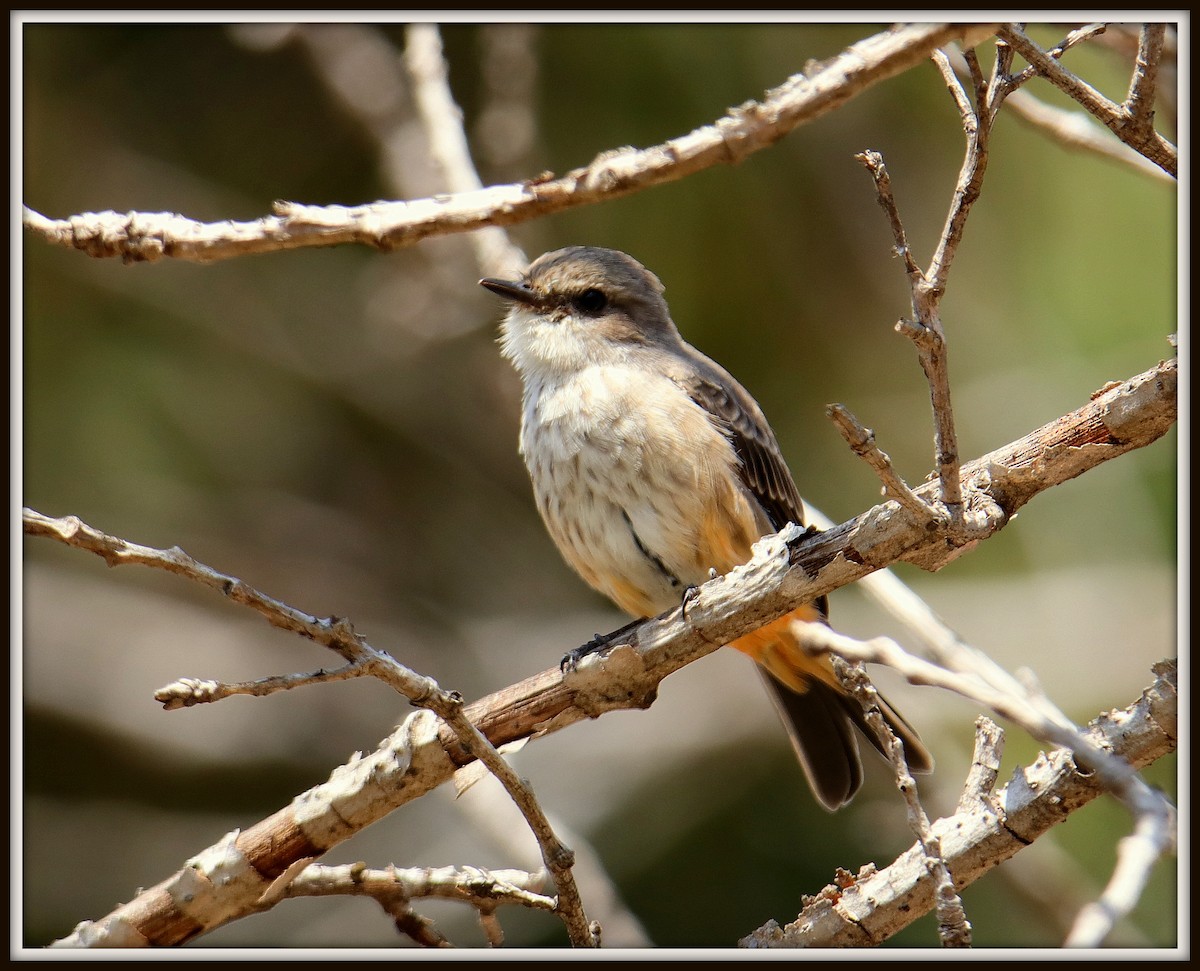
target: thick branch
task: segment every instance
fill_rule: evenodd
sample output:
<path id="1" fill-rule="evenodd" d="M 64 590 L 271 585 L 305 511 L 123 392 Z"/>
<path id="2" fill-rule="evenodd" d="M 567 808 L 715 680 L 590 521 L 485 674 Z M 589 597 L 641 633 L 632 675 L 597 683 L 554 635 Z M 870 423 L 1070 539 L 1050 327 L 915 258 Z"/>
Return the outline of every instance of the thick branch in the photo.
<path id="1" fill-rule="evenodd" d="M 719 164 L 732 164 L 774 143 L 797 127 L 815 120 L 878 83 L 923 62 L 935 49 L 967 36 L 966 44 L 990 35 L 994 25 L 905 24 L 860 41 L 824 64 L 810 78 L 799 74 L 767 93 L 761 102 L 747 101 L 713 123 L 648 149 L 623 148 L 603 153 L 589 164 L 555 179 L 551 174 L 519 183 L 406 202 L 382 202 L 357 207 L 274 204 L 274 214 L 251 222 L 202 223 L 173 213 L 86 213 L 58 221 L 25 209 L 25 228 L 59 245 L 82 250 L 93 257 L 119 257 L 128 262 L 151 261 L 166 257 L 203 262 L 288 249 L 357 243 L 391 251 L 431 236 L 469 231 L 486 226 L 507 226 L 547 214 L 611 199 L 676 180 Z"/>
<path id="2" fill-rule="evenodd" d="M 911 521 L 892 501 L 819 535 L 810 536 L 793 526 L 759 543 L 751 562 L 703 585 L 689 602 L 686 619 L 676 610 L 638 626 L 605 657 L 588 658 L 568 677 L 555 667 L 468 706 L 464 713 L 494 745 L 548 733 L 610 710 L 649 706 L 663 677 L 801 604 L 901 559 L 919 560 L 923 554 L 944 557 L 945 537 Z M 236 831 L 194 859 L 179 872 L 97 922 L 85 922 L 59 944 L 140 946 L 183 943 L 249 911 L 277 879 L 289 879 L 302 867 L 374 821 L 444 782 L 473 757 L 458 736 L 425 711 L 410 716 L 375 752 L 338 768 L 327 782 L 297 797 L 292 804 L 244 831 Z M 964 478 L 974 491 L 970 503 L 979 540 L 1003 527 L 1014 511 L 1042 491 L 1164 435 L 1176 419 L 1177 364 L 1174 359 L 1100 393 L 1081 408 L 964 467 Z M 67 533 L 49 527 L 34 513 L 25 530 L 75 545 Z M 937 485 L 931 482 L 915 491 L 929 498 Z"/>

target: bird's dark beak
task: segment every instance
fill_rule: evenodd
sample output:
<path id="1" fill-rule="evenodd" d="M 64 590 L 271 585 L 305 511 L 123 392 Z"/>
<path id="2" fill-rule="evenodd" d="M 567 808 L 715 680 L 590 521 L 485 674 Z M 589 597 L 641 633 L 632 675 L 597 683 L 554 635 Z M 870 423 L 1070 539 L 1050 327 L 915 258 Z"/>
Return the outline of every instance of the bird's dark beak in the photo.
<path id="1" fill-rule="evenodd" d="M 519 282 L 513 282 L 489 278 L 479 280 L 480 285 L 501 297 L 507 300 L 535 307 L 541 303 L 540 295 L 525 283 Z"/>

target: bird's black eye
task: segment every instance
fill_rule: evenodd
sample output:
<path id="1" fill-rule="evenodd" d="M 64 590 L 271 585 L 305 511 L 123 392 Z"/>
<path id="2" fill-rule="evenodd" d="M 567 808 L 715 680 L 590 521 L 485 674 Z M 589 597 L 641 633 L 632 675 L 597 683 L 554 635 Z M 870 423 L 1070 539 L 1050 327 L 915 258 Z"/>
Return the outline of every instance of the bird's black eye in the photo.
<path id="1" fill-rule="evenodd" d="M 589 314 L 596 314 L 600 312 L 607 306 L 608 300 L 603 292 L 594 288 L 589 288 L 574 298 L 571 303 L 580 311 Z"/>

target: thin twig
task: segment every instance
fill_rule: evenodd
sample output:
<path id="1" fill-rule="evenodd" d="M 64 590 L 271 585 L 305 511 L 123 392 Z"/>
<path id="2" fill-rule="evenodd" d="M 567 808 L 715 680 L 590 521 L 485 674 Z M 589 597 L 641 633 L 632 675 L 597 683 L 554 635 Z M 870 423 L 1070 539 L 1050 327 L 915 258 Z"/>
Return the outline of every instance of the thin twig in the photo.
<path id="1" fill-rule="evenodd" d="M 1108 27 L 1107 23 L 1095 22 L 1073 30 L 1061 41 L 1045 51 L 1047 57 L 1058 60 L 1069 50 L 1079 44 L 1105 34 Z M 1040 72 L 1038 68 L 1030 66 L 1022 71 L 1008 78 L 1007 86 L 1011 89 L 1016 89 L 1033 78 L 1039 76 Z"/>
<path id="2" fill-rule="evenodd" d="M 976 105 L 987 106 L 989 94 L 989 83 L 984 77 L 975 49 L 966 49 L 961 52 L 960 58 L 966 67 L 966 72 L 971 79 Z M 950 56 L 955 56 L 953 51 Z"/>
<path id="3" fill-rule="evenodd" d="M 998 776 L 1004 745 L 1004 732 L 995 722 L 985 716 L 979 716 L 976 720 L 976 730 L 971 767 L 964 782 L 955 813 L 965 813 L 991 799 Z"/>
<path id="4" fill-rule="evenodd" d="M 986 115 L 981 117 L 968 102 L 946 57 L 939 50 L 934 60 L 959 110 L 966 141 L 966 148 L 953 199 L 945 225 L 925 276 L 930 308 L 934 316 L 947 285 L 949 271 L 961 241 L 969 213 L 980 193 L 988 161 L 992 118 Z"/>
<path id="5" fill-rule="evenodd" d="M 368 644 L 345 618 L 330 617 L 322 619 L 298 610 L 264 594 L 237 578 L 217 571 L 197 561 L 177 546 L 169 549 L 146 547 L 103 533 L 73 516 L 51 518 L 26 507 L 22 512 L 24 530 L 27 534 L 49 536 L 67 544 L 99 555 L 110 566 L 138 564 L 176 574 L 215 590 L 236 603 L 249 607 L 259 613 L 273 626 L 300 635 L 336 652 L 352 666 L 362 667 L 362 675 L 385 676 L 391 685 L 416 705 L 423 705 L 442 691 L 433 680 L 410 670 Z M 336 679 L 353 676 L 344 670 Z"/>
<path id="6" fill-rule="evenodd" d="M 1011 75 L 1014 52 L 1011 46 L 997 35 L 996 44 L 996 55 L 987 92 L 986 106 L 988 118 L 994 118 L 1003 99 L 1001 92 L 1011 91 Z"/>
<path id="7" fill-rule="evenodd" d="M 1174 179 L 1160 167 L 1124 143 L 1112 139 L 1084 113 L 1071 111 L 1046 104 L 1028 91 L 1014 91 L 1006 100 L 1008 110 L 1020 120 L 1045 133 L 1067 149 L 1081 150 L 1108 160 L 1117 162 L 1155 179 L 1175 183 Z"/>
<path id="8" fill-rule="evenodd" d="M 978 187 L 967 173 L 977 168 L 981 178 L 982 168 L 978 161 L 974 167 L 970 159 L 977 158 L 978 141 L 968 134 L 968 153 L 947 224 L 929 271 L 922 273 L 911 256 L 896 205 L 891 193 L 889 177 L 881 155 L 870 150 L 855 157 L 865 166 L 875 182 L 878 199 L 892 226 L 897 252 L 904 253 L 914 319 L 898 321 L 896 329 L 913 341 L 920 363 L 928 381 L 935 428 L 935 458 L 941 501 L 947 510 L 949 520 L 957 527 L 961 524 L 963 498 L 960 465 L 951 403 L 946 349 L 939 308 L 951 257 L 957 245 L 967 210 L 973 199 L 968 197 L 968 190 L 978 193 Z"/>
<path id="9" fill-rule="evenodd" d="M 947 54 L 940 50 L 934 52 L 931 58 L 940 73 L 959 112 L 961 121 L 965 130 L 969 130 L 977 124 L 976 114 L 970 100 L 950 65 Z M 975 88 L 977 100 L 984 92 L 981 84 L 982 78 L 977 78 Z"/>
<path id="10" fill-rule="evenodd" d="M 511 869 L 493 870 L 471 867 L 421 867 L 372 869 L 361 863 L 333 866 L 313 863 L 287 884 L 282 896 L 293 898 L 301 897 L 358 895 L 384 898 L 398 893 L 408 899 L 427 898 L 462 901 L 478 908 L 507 904 L 548 911 L 554 910 L 555 900 L 539 892 L 546 882 L 545 871 L 531 872 Z"/>
<path id="11" fill-rule="evenodd" d="M 480 925 L 486 936 L 490 947 L 497 948 L 502 947 L 504 943 L 504 936 L 503 929 L 493 909 L 479 908 L 478 913 Z"/>
<path id="12" fill-rule="evenodd" d="M 452 948 L 453 944 L 437 931 L 432 920 L 416 913 L 409 902 L 399 897 L 378 900 L 385 913 L 392 917 L 397 930 L 411 938 L 415 943 L 428 948 Z"/>
<path id="13" fill-rule="evenodd" d="M 583 834 L 575 830 L 563 820 L 552 815 L 551 822 L 555 830 L 574 850 L 576 861 L 572 871 L 581 895 L 587 902 L 589 915 L 603 925 L 605 938 L 615 947 L 652 947 L 650 937 L 622 898 L 600 855 Z M 521 827 L 513 826 L 505 802 L 510 801 L 498 784 L 470 784 L 468 795 L 460 786 L 460 778 L 475 768 L 473 763 L 454 773 L 457 805 L 470 821 L 473 831 L 490 839 L 504 858 L 515 860 L 514 865 L 522 866 L 530 850 L 527 834 Z M 506 746 L 500 750 L 507 755 L 510 747 Z"/>
<path id="14" fill-rule="evenodd" d="M 853 451 L 867 462 L 881 480 L 886 495 L 898 502 L 919 521 L 927 522 L 939 520 L 938 510 L 920 498 L 896 472 L 888 455 L 876 445 L 873 431 L 863 426 L 851 412 L 840 404 L 834 403 L 826 406 L 826 415 L 831 419 Z"/>
<path id="15" fill-rule="evenodd" d="M 181 678 L 155 691 L 154 699 L 163 704 L 164 710 L 175 710 L 200 704 L 213 703 L 235 695 L 262 697 L 278 692 L 312 684 L 329 683 L 366 676 L 372 673 L 360 663 L 351 663 L 332 670 L 321 669 L 309 674 L 292 674 L 272 676 L 247 682 L 220 682 L 208 679 Z"/>
<path id="16" fill-rule="evenodd" d="M 910 288 L 914 288 L 925 279 L 924 274 L 913 256 L 892 191 L 890 177 L 880 153 L 868 150 L 855 155 L 855 159 L 865 166 L 875 182 L 878 202 L 886 216 L 893 235 L 893 252 L 903 260 L 905 271 L 909 278 Z"/>
<path id="17" fill-rule="evenodd" d="M 842 684 L 863 706 L 869 724 L 882 744 L 894 768 L 897 786 L 905 802 L 907 820 L 924 853 L 924 865 L 934 879 L 934 893 L 939 939 L 943 947 L 971 947 L 971 927 L 943 855 L 940 839 L 933 834 L 928 817 L 920 801 L 918 787 L 905 758 L 903 744 L 883 718 L 878 706 L 876 692 L 861 663 L 851 664 L 835 654 L 831 658 L 835 672 Z M 794 622 L 792 628 L 801 644 L 812 648 L 830 629 L 825 625 Z"/>
<path id="18" fill-rule="evenodd" d="M 1136 820 L 1133 833 L 1121 839 L 1117 846 L 1118 861 L 1109 882 L 1099 899 L 1085 906 L 1079 913 L 1065 941 L 1066 947 L 1099 948 L 1119 920 L 1130 913 L 1141 897 L 1151 870 L 1167 848 L 1174 847 L 1176 838 L 1174 818 L 1146 812 Z"/>
<path id="19" fill-rule="evenodd" d="M 460 707 L 443 717 L 461 738 L 472 740 L 472 750 L 498 779 L 523 815 L 538 842 L 542 857 L 554 881 L 558 896 L 555 910 L 564 922 L 574 947 L 598 947 L 598 935 L 592 932 L 593 923 L 587 919 L 572 871 L 575 858 L 573 851 L 559 839 L 531 789 L 516 773 L 486 737 L 463 713 Z"/>
<path id="20" fill-rule="evenodd" d="M 547 881 L 546 872 L 529 873 L 517 870 L 486 870 L 472 867 L 398 868 L 370 869 L 362 862 L 340 866 L 310 865 L 287 883 L 280 893 L 265 898 L 259 910 L 269 909 L 281 897 L 366 896 L 375 900 L 394 921 L 398 930 L 425 946 L 434 947 L 452 946 L 434 928 L 432 922 L 417 914 L 411 903 L 413 897 L 461 901 L 475 907 L 491 946 L 503 945 L 503 932 L 494 912 L 499 905 L 518 905 L 537 910 L 554 911 L 556 900 L 539 892 Z"/>

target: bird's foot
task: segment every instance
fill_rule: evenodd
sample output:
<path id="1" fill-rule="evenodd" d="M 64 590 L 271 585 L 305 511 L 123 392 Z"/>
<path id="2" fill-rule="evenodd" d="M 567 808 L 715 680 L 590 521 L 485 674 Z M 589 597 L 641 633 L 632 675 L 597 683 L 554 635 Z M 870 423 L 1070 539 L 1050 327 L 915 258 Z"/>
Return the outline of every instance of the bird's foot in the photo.
<path id="1" fill-rule="evenodd" d="M 591 640 L 567 653 L 563 657 L 560 662 L 560 670 L 564 673 L 573 671 L 582 659 L 592 654 L 604 651 L 630 631 L 643 623 L 645 619 L 637 619 L 610 633 L 606 634 L 597 633 Z"/>

